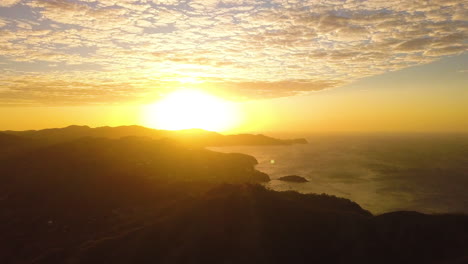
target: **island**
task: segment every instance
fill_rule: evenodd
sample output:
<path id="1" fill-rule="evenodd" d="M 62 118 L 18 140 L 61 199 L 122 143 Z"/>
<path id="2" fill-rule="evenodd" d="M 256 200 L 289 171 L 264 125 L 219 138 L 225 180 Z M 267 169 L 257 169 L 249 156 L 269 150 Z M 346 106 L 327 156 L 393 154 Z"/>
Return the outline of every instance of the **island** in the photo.
<path id="1" fill-rule="evenodd" d="M 303 177 L 295 175 L 287 175 L 289 176 L 284 176 L 277 179 L 281 181 L 295 182 L 299 183 L 308 182 L 308 180 Z"/>

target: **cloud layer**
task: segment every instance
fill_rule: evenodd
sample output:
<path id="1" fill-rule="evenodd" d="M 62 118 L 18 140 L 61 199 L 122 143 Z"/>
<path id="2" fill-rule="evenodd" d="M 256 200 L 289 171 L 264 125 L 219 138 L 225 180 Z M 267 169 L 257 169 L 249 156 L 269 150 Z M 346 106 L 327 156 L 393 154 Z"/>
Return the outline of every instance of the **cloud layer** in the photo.
<path id="1" fill-rule="evenodd" d="M 458 54 L 467 50 L 468 14 L 466 0 L 422 0 L 396 1 L 326 0 L 322 1 L 280 0 L 85 0 L 78 1 L 62 0 L 0 1 L 0 61 L 0 104 L 53 104 L 114 103 L 150 100 L 171 89 L 183 86 L 199 86 L 235 99 L 266 98 L 288 96 L 334 87 L 365 77 L 437 60 L 442 56 Z"/>

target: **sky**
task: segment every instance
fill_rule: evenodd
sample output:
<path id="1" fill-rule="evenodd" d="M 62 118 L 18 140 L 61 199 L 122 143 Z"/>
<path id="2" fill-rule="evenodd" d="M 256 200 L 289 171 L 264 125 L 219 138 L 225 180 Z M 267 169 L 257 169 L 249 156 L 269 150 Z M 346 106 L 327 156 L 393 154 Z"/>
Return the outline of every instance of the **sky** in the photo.
<path id="1" fill-rule="evenodd" d="M 0 129 L 34 129 L 80 124 L 93 126 L 135 124 L 147 125 L 141 112 L 142 106 L 153 103 L 175 90 L 183 88 L 196 88 L 237 103 L 242 116 L 230 131 L 464 131 L 468 132 L 468 55 L 468 3 L 463 0 L 413 0 L 399 1 L 325 0 L 321 1 L 281 0 L 72 0 L 0 0 Z"/>

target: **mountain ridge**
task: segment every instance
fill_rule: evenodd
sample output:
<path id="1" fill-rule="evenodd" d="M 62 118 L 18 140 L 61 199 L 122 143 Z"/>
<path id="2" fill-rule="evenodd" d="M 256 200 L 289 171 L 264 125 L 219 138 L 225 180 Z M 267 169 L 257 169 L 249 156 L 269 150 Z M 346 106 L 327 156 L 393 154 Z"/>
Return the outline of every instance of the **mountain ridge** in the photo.
<path id="1" fill-rule="evenodd" d="M 221 146 L 244 145 L 278 145 L 307 144 L 306 140 L 302 138 L 294 139 L 279 139 L 259 134 L 246 134 L 224 135 L 216 132 L 199 129 L 189 129 L 172 131 L 170 130 L 159 130 L 136 125 L 111 127 L 107 126 L 93 128 L 86 126 L 71 125 L 63 128 L 53 128 L 38 130 L 15 131 L 11 130 L 0 131 L 1 133 L 29 138 L 44 140 L 53 143 L 61 142 L 86 137 L 101 137 L 114 139 L 131 136 L 142 137 L 147 137 L 153 139 L 159 139 L 166 138 L 173 139 L 186 144 L 201 146 Z"/>

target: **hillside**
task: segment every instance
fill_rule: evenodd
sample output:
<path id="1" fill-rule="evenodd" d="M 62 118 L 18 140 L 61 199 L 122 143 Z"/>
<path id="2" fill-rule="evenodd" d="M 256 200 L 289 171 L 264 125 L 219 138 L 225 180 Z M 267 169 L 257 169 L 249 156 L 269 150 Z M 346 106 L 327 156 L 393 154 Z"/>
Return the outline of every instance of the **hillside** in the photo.
<path id="1" fill-rule="evenodd" d="M 0 159 L 12 155 L 26 151 L 37 147 L 42 145 L 38 140 L 9 134 L 0 132 Z"/>
<path id="2" fill-rule="evenodd" d="M 1 218 L 6 219 L 0 229 L 2 236 L 0 240 L 3 250 L 0 254 L 0 262 L 5 263 L 164 263 L 396 263 L 465 263 L 468 256 L 466 249 L 468 242 L 468 217 L 461 215 L 426 215 L 413 212 L 398 212 L 377 216 L 373 216 L 351 201 L 326 195 L 306 195 L 293 192 L 274 192 L 257 185 L 221 185 L 208 188 L 192 184 L 178 184 L 143 188 L 133 196 L 126 196 L 120 200 L 112 199 L 105 193 L 96 192 L 90 185 L 86 190 L 95 195 L 94 200 L 80 199 L 75 201 L 66 196 L 55 197 L 48 193 L 41 193 L 45 198 L 35 200 L 31 197 L 12 197 L 2 201 Z"/>

